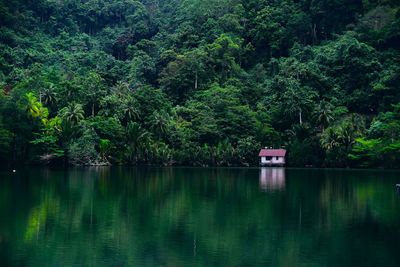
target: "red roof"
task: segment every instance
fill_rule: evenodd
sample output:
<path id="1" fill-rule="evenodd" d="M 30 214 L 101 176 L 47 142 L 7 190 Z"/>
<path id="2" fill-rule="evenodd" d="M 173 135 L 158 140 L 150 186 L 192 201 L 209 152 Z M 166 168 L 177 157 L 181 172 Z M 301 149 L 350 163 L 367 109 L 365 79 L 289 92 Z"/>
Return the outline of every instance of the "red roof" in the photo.
<path id="1" fill-rule="evenodd" d="M 286 153 L 286 150 L 284 149 L 261 149 L 259 153 L 259 157 L 264 157 L 268 156 L 275 157 L 285 157 Z"/>

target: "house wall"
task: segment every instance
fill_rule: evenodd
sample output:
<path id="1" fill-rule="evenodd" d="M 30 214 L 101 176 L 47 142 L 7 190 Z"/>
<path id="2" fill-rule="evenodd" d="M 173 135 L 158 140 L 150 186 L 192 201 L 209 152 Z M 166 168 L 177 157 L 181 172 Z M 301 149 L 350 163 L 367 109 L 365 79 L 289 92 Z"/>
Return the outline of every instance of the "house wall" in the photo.
<path id="1" fill-rule="evenodd" d="M 276 160 L 276 157 L 272 157 L 272 163 L 282 164 L 285 163 L 285 158 L 283 157 L 278 157 Z"/>
<path id="2" fill-rule="evenodd" d="M 267 160 L 266 157 L 261 157 L 261 164 L 285 164 L 285 157 L 281 157 L 275 158 L 277 157 L 272 157 L 272 159 L 271 160 Z"/>

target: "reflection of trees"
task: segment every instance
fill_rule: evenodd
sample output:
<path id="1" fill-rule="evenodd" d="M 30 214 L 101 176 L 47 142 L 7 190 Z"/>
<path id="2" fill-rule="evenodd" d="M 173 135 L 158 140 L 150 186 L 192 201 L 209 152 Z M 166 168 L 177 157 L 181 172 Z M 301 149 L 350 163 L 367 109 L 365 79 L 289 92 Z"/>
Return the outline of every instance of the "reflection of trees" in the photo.
<path id="1" fill-rule="evenodd" d="M 354 171 L 346 180 L 335 177 L 336 176 L 342 177 L 345 173 L 335 172 L 330 172 L 325 181 L 323 186 L 320 191 L 320 200 L 321 210 L 324 210 L 325 214 L 332 216 L 326 219 L 327 221 L 338 220 L 345 222 L 362 219 L 371 216 L 381 222 L 390 222 L 399 217 L 393 212 L 398 206 L 398 200 L 394 192 L 395 179 L 390 182 L 390 172 L 386 172 L 387 177 L 385 182 L 385 172 L 380 173 L 367 171 Z"/>
<path id="2" fill-rule="evenodd" d="M 66 265 L 78 264 L 91 267 L 101 261 L 104 265 L 129 266 L 236 266 L 240 265 L 259 266 L 281 266 L 308 265 L 306 259 L 325 262 L 333 259 L 336 253 L 341 253 L 341 246 L 350 242 L 349 229 L 358 232 L 354 227 L 380 227 L 384 233 L 399 224 L 399 214 L 392 211 L 399 207 L 398 200 L 386 197 L 391 188 L 374 174 L 320 172 L 286 170 L 286 190 L 271 193 L 259 192 L 259 169 L 157 169 L 95 168 L 90 170 L 75 169 L 68 172 L 51 172 L 47 179 L 42 173 L 32 172 L 25 178 L 19 178 L 18 183 L 11 179 L 0 180 L 1 196 L 7 196 L 0 200 L 0 215 L 5 214 L 13 199 L 21 198 L 9 220 L 0 224 L 0 238 L 12 226 L 12 230 L 3 243 L 10 247 L 12 260 L 21 260 L 20 265 L 31 265 L 51 266 L 63 261 Z M 383 254 L 390 259 L 392 250 L 385 251 L 377 250 L 376 260 Z M 27 256 L 22 259 L 17 257 L 17 251 L 23 251 Z M 367 247 L 370 253 L 374 255 L 373 247 Z M 337 265 L 350 263 L 338 260 Z"/>

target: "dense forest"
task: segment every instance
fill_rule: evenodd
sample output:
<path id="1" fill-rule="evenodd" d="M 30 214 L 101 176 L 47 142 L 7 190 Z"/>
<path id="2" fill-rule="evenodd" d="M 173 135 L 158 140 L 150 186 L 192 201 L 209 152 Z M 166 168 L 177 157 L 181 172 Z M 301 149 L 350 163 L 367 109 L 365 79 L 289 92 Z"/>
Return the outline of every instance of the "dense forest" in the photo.
<path id="1" fill-rule="evenodd" d="M 288 165 L 293 166 L 353 167 L 383 167 L 392 168 L 400 166 L 400 3 L 396 0 L 0 0 L 0 150 L 0 162 L 8 164 L 73 164 L 78 165 L 117 164 L 187 165 L 204 166 L 257 165 L 260 147 L 285 147 L 288 151 Z"/>

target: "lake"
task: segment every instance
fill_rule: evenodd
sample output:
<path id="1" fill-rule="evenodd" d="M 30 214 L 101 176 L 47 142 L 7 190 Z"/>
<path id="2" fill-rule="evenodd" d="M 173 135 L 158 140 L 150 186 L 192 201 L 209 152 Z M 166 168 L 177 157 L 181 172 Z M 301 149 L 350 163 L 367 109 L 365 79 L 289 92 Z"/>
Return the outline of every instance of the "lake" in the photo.
<path id="1" fill-rule="evenodd" d="M 269 168 L 138 168 L 114 167 L 110 168 L 74 168 L 67 170 L 55 170 L 40 168 L 0 172 L 0 266 L 220 266 L 400 266 L 400 197 L 394 185 L 400 182 L 400 172 L 377 170 L 324 170 Z"/>

